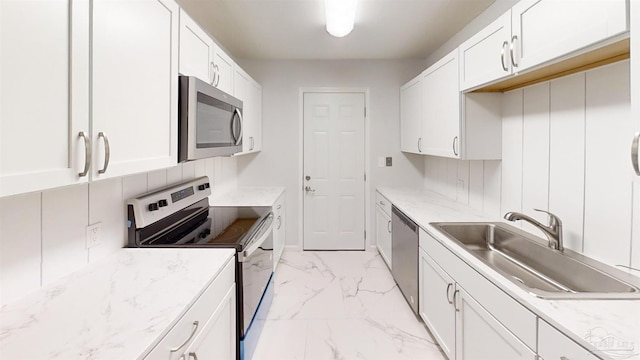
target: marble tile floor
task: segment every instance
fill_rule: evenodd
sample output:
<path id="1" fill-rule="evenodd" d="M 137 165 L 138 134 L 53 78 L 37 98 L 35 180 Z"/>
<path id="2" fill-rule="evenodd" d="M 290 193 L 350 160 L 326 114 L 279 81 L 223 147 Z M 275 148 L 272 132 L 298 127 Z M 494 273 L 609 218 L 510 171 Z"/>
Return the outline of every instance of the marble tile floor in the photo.
<path id="1" fill-rule="evenodd" d="M 296 251 L 286 250 L 281 260 L 275 278 L 275 297 L 254 355 L 253 360 L 424 360 L 441 360 L 446 359 L 422 322 L 418 320 L 407 305 L 378 251 Z"/>

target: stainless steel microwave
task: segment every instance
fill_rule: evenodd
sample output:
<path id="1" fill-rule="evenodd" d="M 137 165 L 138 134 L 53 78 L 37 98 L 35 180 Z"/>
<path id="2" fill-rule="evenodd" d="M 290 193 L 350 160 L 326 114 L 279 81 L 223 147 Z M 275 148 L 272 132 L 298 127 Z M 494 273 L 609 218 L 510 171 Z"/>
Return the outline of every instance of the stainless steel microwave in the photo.
<path id="1" fill-rule="evenodd" d="M 242 101 L 193 76 L 179 76 L 179 98 L 178 161 L 182 162 L 217 156 L 229 156 L 242 150 Z"/>

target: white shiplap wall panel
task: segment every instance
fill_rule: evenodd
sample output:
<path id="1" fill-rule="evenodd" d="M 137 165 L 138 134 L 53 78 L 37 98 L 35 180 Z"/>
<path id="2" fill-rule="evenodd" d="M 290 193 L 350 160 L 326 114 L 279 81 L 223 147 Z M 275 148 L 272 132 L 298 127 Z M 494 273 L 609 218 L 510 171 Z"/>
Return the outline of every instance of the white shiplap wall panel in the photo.
<path id="1" fill-rule="evenodd" d="M 469 205 L 469 188 L 470 166 L 470 161 L 453 161 L 457 164 L 456 190 L 456 200 L 460 203 L 467 205 Z"/>
<path id="2" fill-rule="evenodd" d="M 148 190 L 151 191 L 161 188 L 166 187 L 167 183 L 167 172 L 165 168 L 160 170 L 152 171 L 148 173 Z"/>
<path id="3" fill-rule="evenodd" d="M 101 244 L 100 244 L 89 249 L 89 262 L 91 263 L 110 255 L 122 247 L 126 244 L 126 239 L 121 229 L 125 227 L 126 211 L 126 206 L 124 203 L 122 187 L 123 182 L 121 178 L 116 178 L 95 182 L 89 183 L 89 224 L 101 223 Z"/>
<path id="4" fill-rule="evenodd" d="M 629 162 L 629 139 L 635 128 L 635 124 L 630 115 L 629 62 L 625 61 L 588 71 L 586 75 L 586 128 L 585 205 L 584 251 L 586 255 L 613 264 L 629 264 L 631 240 L 632 178 Z"/>
<path id="5" fill-rule="evenodd" d="M 528 87 L 524 89 L 523 115 L 522 172 L 522 212 L 534 218 L 543 223 L 547 223 L 547 216 L 532 209 L 548 210 L 549 154 L 549 82 Z M 522 227 L 539 235 L 541 233 L 538 229 L 526 223 Z"/>
<path id="6" fill-rule="evenodd" d="M 39 289 L 41 282 L 41 192 L 36 192 L 29 194 L 0 198 L 0 304 L 5 304 L 18 299 L 29 293 Z"/>
<path id="7" fill-rule="evenodd" d="M 502 109 L 502 174 L 501 203 L 501 214 L 511 211 L 522 211 L 522 183 L 523 129 L 523 89 L 508 92 L 503 94 Z"/>
<path id="8" fill-rule="evenodd" d="M 549 167 L 549 211 L 559 216 L 563 222 L 564 246 L 581 253 L 583 244 L 584 177 L 585 145 L 585 73 L 579 73 L 574 75 L 555 80 L 550 82 L 550 151 L 551 155 Z"/>
<path id="9" fill-rule="evenodd" d="M 469 191 L 469 207 L 482 211 L 484 207 L 484 166 L 483 161 L 469 161 L 469 180 L 466 186 L 468 187 Z"/>
<path id="10" fill-rule="evenodd" d="M 43 192 L 42 203 L 42 284 L 46 285 L 87 265 L 88 261 L 88 252 L 86 248 L 86 227 L 88 223 L 88 184 L 65 187 Z"/>
<path id="11" fill-rule="evenodd" d="M 502 216 L 500 203 L 501 199 L 501 161 L 491 160 L 489 161 L 484 161 L 484 174 L 483 180 L 484 196 L 484 212 L 492 216 L 500 217 Z"/>
<path id="12" fill-rule="evenodd" d="M 167 184 L 170 185 L 181 182 L 182 180 L 182 166 L 180 163 L 179 165 L 174 167 L 166 169 L 167 175 Z"/>

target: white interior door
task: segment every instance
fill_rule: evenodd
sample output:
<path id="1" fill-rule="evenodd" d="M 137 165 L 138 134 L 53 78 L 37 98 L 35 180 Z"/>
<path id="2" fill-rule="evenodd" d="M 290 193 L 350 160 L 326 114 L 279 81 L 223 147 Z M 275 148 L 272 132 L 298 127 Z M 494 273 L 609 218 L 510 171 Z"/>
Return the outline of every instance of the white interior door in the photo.
<path id="1" fill-rule="evenodd" d="M 365 246 L 364 229 L 365 210 L 364 203 L 365 149 L 364 116 L 365 102 L 365 93 L 304 93 L 304 112 L 303 116 L 304 126 L 304 230 L 303 249 L 308 250 L 363 250 Z"/>

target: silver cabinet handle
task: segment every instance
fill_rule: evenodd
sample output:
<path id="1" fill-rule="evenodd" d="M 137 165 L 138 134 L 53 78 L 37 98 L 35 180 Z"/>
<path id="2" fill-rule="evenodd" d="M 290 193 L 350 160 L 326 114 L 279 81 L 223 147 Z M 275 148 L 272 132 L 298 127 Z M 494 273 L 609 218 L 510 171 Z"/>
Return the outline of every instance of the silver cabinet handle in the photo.
<path id="1" fill-rule="evenodd" d="M 88 173 L 91 161 L 91 150 L 90 141 L 86 134 L 83 132 L 79 132 L 78 136 L 84 140 L 85 150 L 85 162 L 83 171 L 79 173 L 78 174 L 79 177 L 83 177 L 87 175 Z"/>
<path id="2" fill-rule="evenodd" d="M 560 360 L 570 360 L 570 359 L 564 356 L 562 356 L 561 355 Z"/>
<path id="3" fill-rule="evenodd" d="M 216 82 L 216 66 L 212 61 L 210 65 L 209 66 L 209 74 L 210 72 L 209 78 L 212 80 L 208 83 L 212 85 Z"/>
<path id="4" fill-rule="evenodd" d="M 278 219 L 278 224 L 277 228 L 278 230 L 280 229 L 282 224 L 282 220 L 281 216 L 278 216 L 277 221 Z"/>
<path id="5" fill-rule="evenodd" d="M 513 35 L 511 40 L 510 49 L 510 55 L 513 68 L 514 67 L 518 67 L 518 65 L 515 60 L 514 52 L 514 44 L 518 39 L 517 35 Z"/>
<path id="6" fill-rule="evenodd" d="M 639 160 L 638 156 L 639 154 L 640 132 L 637 132 L 634 137 L 632 143 L 631 153 L 632 163 L 636 175 L 640 176 L 640 171 Z"/>
<path id="7" fill-rule="evenodd" d="M 453 303 L 455 311 L 458 312 L 460 311 L 457 306 L 457 295 L 459 294 L 459 290 L 455 290 L 453 294 Z"/>
<path id="8" fill-rule="evenodd" d="M 254 150 L 254 137 L 250 137 L 250 150 Z"/>
<path id="9" fill-rule="evenodd" d="M 453 304 L 453 302 L 454 301 L 450 300 L 449 293 L 450 290 L 453 285 L 453 283 L 448 283 L 446 290 L 446 297 L 449 304 Z M 455 293 L 454 294 L 455 296 Z"/>
<path id="10" fill-rule="evenodd" d="M 509 45 L 508 41 L 504 41 L 502 45 L 501 54 L 501 63 L 502 67 L 505 72 L 508 72 L 508 68 L 506 64 L 505 63 L 505 57 L 506 47 L 507 49 Z"/>
<path id="11" fill-rule="evenodd" d="M 455 136 L 453 140 L 452 146 L 453 148 L 453 152 L 455 156 L 457 156 L 459 155 L 457 149 L 458 136 Z"/>
<path id="12" fill-rule="evenodd" d="M 384 206 L 387 204 L 385 202 L 381 200 L 380 203 L 383 207 Z"/>
<path id="13" fill-rule="evenodd" d="M 98 139 L 103 137 L 105 148 L 105 158 L 103 168 L 98 171 L 99 174 L 103 174 L 106 173 L 110 160 L 110 147 L 108 138 L 103 132 L 99 132 L 98 137 Z"/>
<path id="14" fill-rule="evenodd" d="M 282 205 L 279 204 L 277 207 L 278 210 L 281 209 Z"/>
<path id="15" fill-rule="evenodd" d="M 418 141 L 418 151 L 421 152 L 422 152 L 421 143 L 422 145 L 422 138 L 419 138 Z"/>
<path id="16" fill-rule="evenodd" d="M 387 226 L 388 233 L 392 234 L 390 233 L 392 233 L 391 224 L 392 224 L 391 220 L 389 220 Z"/>
<path id="17" fill-rule="evenodd" d="M 199 325 L 199 321 L 195 321 L 194 320 L 193 325 L 194 326 L 192 332 L 188 338 L 179 346 L 170 350 L 171 353 L 176 352 L 178 351 L 187 344 L 188 344 L 196 333 Z"/>
<path id="18" fill-rule="evenodd" d="M 310 186 L 306 186 L 305 189 L 306 192 L 315 192 L 316 190 L 311 188 Z"/>
<path id="19" fill-rule="evenodd" d="M 214 65 L 215 73 L 217 76 L 214 87 L 215 86 L 218 87 L 220 80 L 220 76 L 219 67 L 216 65 Z"/>
<path id="20" fill-rule="evenodd" d="M 193 360 L 198 360 L 197 354 L 194 352 L 190 352 L 189 355 L 189 357 L 195 359 Z"/>

